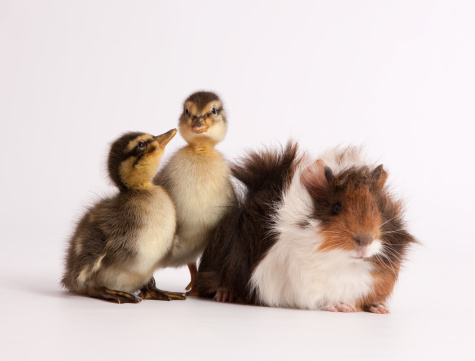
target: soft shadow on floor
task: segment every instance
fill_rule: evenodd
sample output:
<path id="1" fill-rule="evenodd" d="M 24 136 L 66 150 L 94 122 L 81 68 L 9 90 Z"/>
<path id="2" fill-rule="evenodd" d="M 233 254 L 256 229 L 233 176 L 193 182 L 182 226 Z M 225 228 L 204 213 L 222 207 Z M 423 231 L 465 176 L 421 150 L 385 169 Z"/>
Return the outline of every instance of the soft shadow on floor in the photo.
<path id="1" fill-rule="evenodd" d="M 0 287 L 6 290 L 10 289 L 12 291 L 24 293 L 32 293 L 44 296 L 58 298 L 67 298 L 73 296 L 67 291 L 62 289 L 59 283 L 59 276 L 50 273 L 38 274 L 38 272 L 20 272 L 9 270 L 8 271 L 0 269 Z"/>

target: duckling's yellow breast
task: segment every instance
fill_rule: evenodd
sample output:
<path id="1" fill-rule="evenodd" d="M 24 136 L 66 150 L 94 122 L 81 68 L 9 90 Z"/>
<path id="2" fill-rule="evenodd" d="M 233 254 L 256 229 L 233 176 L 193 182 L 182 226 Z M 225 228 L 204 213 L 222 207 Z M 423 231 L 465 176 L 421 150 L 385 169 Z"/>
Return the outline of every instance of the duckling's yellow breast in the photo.
<path id="1" fill-rule="evenodd" d="M 179 238 L 180 246 L 173 251 L 177 259 L 187 258 L 196 259 L 203 250 L 209 239 L 209 232 L 214 228 L 235 202 L 235 197 L 230 178 L 230 170 L 226 162 L 220 153 L 213 149 L 208 149 L 202 152 L 196 152 L 190 147 L 184 147 L 175 154 L 166 166 L 161 176 L 166 179 L 164 183 L 175 204 L 177 213 L 177 234 Z"/>
<path id="2" fill-rule="evenodd" d="M 168 176 L 170 180 L 169 188 L 170 194 L 176 204 L 178 221 L 179 225 L 188 224 L 213 224 L 220 219 L 223 212 L 223 207 L 228 205 L 234 201 L 234 194 L 230 180 L 230 170 L 220 153 L 214 150 L 199 153 L 191 152 L 187 147 L 177 153 L 170 163 L 170 168 L 168 171 Z"/>
<path id="3" fill-rule="evenodd" d="M 142 210 L 140 216 L 143 217 L 143 227 L 139 230 L 136 245 L 136 260 L 132 268 L 132 271 L 143 274 L 148 273 L 152 274 L 171 248 L 176 228 L 176 215 L 175 208 L 171 199 L 167 193 L 160 187 L 155 187 L 150 190 L 151 196 L 148 200 L 141 205 Z"/>

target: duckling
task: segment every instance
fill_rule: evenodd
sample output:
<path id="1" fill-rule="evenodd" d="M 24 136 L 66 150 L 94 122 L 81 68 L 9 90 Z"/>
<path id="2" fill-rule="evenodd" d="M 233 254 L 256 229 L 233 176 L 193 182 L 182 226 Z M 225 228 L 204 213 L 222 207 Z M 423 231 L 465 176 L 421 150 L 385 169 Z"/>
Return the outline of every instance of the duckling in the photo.
<path id="1" fill-rule="evenodd" d="M 169 300 L 185 300 L 184 294 L 162 291 L 156 288 L 153 272 L 158 268 L 171 248 L 176 228 L 176 214 L 173 202 L 162 187 L 152 184 L 152 179 L 158 167 L 166 145 L 175 135 L 177 130 L 173 129 L 159 136 L 136 132 L 130 132 L 123 135 L 112 144 L 108 159 L 108 170 L 110 178 L 119 189 L 118 195 L 102 200 L 89 209 L 79 222 L 75 231 L 69 242 L 66 258 L 65 272 L 61 282 L 62 286 L 71 291 L 76 293 L 117 303 L 137 303 L 144 299 Z M 133 293 L 140 290 L 138 296 Z"/>
<path id="2" fill-rule="evenodd" d="M 177 212 L 177 238 L 169 256 L 165 262 L 166 266 L 177 267 L 187 264 L 191 275 L 191 280 L 186 289 L 191 295 L 195 277 L 197 272 L 197 259 L 203 252 L 213 231 L 222 219 L 236 203 L 236 198 L 230 178 L 230 169 L 222 154 L 213 148 L 224 138 L 227 128 L 226 117 L 222 102 L 216 94 L 212 92 L 199 91 L 192 94 L 185 100 L 179 122 L 179 132 L 189 145 L 178 150 L 154 179 L 155 183 L 161 185 L 167 190 L 174 202 Z"/>

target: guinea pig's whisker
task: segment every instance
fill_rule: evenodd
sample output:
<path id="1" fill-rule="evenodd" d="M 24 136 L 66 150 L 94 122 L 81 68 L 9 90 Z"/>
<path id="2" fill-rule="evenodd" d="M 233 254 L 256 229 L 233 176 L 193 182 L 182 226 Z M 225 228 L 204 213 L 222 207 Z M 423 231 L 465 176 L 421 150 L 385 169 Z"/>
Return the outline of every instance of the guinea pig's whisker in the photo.
<path id="1" fill-rule="evenodd" d="M 394 274 L 396 275 L 397 273 L 394 267 L 395 266 L 397 265 L 391 260 L 388 260 L 390 261 L 386 264 L 389 265 Z"/>
<path id="2" fill-rule="evenodd" d="M 402 231 L 400 230 L 396 230 L 392 231 L 389 231 L 380 233 L 383 235 L 385 234 L 398 233 L 403 233 L 399 231 Z"/>
<path id="3" fill-rule="evenodd" d="M 391 251 L 389 252 L 390 254 L 391 255 L 401 262 L 403 261 L 401 255 L 398 253 L 394 251 Z"/>
<path id="4" fill-rule="evenodd" d="M 386 258 L 388 262 L 393 263 L 394 263 L 393 258 L 392 260 L 391 256 L 395 258 L 397 257 L 395 256 L 387 249 L 386 248 L 387 253 L 383 252 L 379 254 L 382 256 L 384 256 L 385 260 Z"/>
<path id="5" fill-rule="evenodd" d="M 381 264 L 394 274 L 396 277 L 397 275 L 392 265 L 393 262 L 387 255 L 383 254 L 378 254 L 380 255 L 376 255 Z M 388 260 L 388 262 L 386 262 L 379 256 L 381 256 Z"/>
<path id="6" fill-rule="evenodd" d="M 380 228 L 385 225 L 385 224 L 398 217 L 398 215 L 395 216 L 386 221 L 380 225 Z"/>
<path id="7" fill-rule="evenodd" d="M 390 244 L 384 244 L 384 245 L 387 249 L 389 251 L 399 255 L 400 254 L 398 250 L 393 247 L 393 248 L 390 247 L 394 245 Z"/>
<path id="8" fill-rule="evenodd" d="M 388 255 L 392 256 L 400 261 L 402 261 L 402 260 L 399 253 L 395 250 L 393 249 L 391 250 L 390 248 L 386 248 L 386 251 L 390 254 Z"/>
<path id="9" fill-rule="evenodd" d="M 385 268 L 396 276 L 397 276 L 397 274 L 391 263 L 388 263 L 383 261 L 382 263 Z"/>

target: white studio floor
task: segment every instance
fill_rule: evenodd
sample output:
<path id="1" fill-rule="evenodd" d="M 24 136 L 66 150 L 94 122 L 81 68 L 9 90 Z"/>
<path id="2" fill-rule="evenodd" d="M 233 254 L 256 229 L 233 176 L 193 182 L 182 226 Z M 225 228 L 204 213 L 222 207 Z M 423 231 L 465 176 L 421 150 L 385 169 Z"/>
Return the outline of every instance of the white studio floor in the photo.
<path id="1" fill-rule="evenodd" d="M 471 307 L 474 267 L 471 263 L 472 255 L 457 253 L 457 262 L 447 263 L 443 261 L 445 251 L 425 246 L 417 249 L 403 271 L 391 303 L 391 315 L 378 315 L 363 313 L 348 314 L 225 304 L 194 298 L 175 302 L 144 301 L 137 305 L 129 304 L 117 305 L 68 293 L 59 288 L 58 282 L 61 272 L 61 251 L 45 246 L 49 240 L 45 235 L 25 232 L 1 236 L 9 245 L 0 255 L 0 308 L 1 312 L 0 355 L 3 360 L 56 360 L 168 358 L 204 360 L 328 359 L 335 360 L 467 360 L 475 358 L 473 325 L 475 318 Z M 180 291 L 188 281 L 187 269 L 171 270 L 156 273 L 160 288 Z M 34 237 L 38 245 L 24 249 L 22 244 L 24 237 Z"/>

